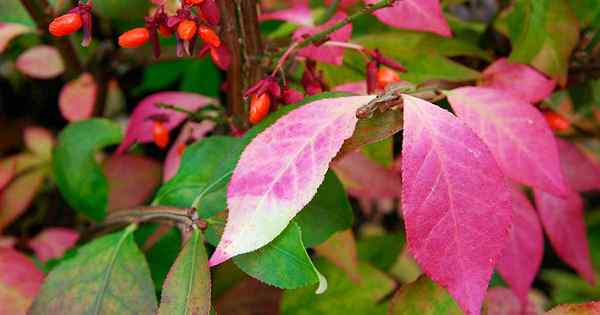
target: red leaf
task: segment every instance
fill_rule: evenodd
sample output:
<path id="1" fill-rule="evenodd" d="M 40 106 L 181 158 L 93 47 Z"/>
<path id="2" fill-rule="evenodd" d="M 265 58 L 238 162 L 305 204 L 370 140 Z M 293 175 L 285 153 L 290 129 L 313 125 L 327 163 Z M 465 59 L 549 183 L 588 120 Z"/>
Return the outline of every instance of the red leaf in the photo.
<path id="1" fill-rule="evenodd" d="M 513 224 L 510 233 L 509 241 L 498 261 L 496 268 L 500 274 L 511 287 L 523 305 L 527 305 L 529 290 L 542 262 L 544 242 L 542 228 L 535 210 L 524 193 L 517 188 L 513 188 L 512 196 L 513 208 Z"/>
<path id="2" fill-rule="evenodd" d="M 79 238 L 79 233 L 74 230 L 65 228 L 47 228 L 41 232 L 29 241 L 29 245 L 34 251 L 39 259 L 43 262 L 45 262 L 51 259 L 62 257 L 69 248 L 73 247 Z"/>
<path id="3" fill-rule="evenodd" d="M 542 306 L 535 303 L 526 296 L 525 298 L 526 308 L 523 312 L 522 305 L 517 297 L 508 288 L 496 287 L 489 290 L 485 299 L 484 306 L 487 315 L 540 315 L 544 313 Z"/>
<path id="4" fill-rule="evenodd" d="M 63 61 L 57 49 L 51 46 L 44 45 L 40 45 L 27 50 L 18 57 L 16 61 L 16 66 L 19 71 L 33 78 L 40 79 L 50 79 L 61 75 L 65 70 Z"/>
<path id="5" fill-rule="evenodd" d="M 436 33 L 442 36 L 451 37 L 452 35 L 449 25 L 443 15 L 439 0 L 404 0 L 400 1 L 396 1 L 392 7 L 377 10 L 374 14 L 380 21 L 390 26 L 402 29 L 406 29 Z M 378 0 L 365 0 L 365 3 L 370 4 L 376 3 Z"/>
<path id="6" fill-rule="evenodd" d="M 583 151 L 574 144 L 562 139 L 556 138 L 563 174 L 570 187 L 576 191 L 582 192 L 600 189 L 600 167 L 597 161 Z"/>
<path id="7" fill-rule="evenodd" d="M 539 111 L 527 102 L 513 97 L 500 90 L 477 87 L 464 87 L 447 92 L 449 102 L 456 113 L 485 143 L 490 149 L 501 169 L 509 177 L 520 183 L 529 185 L 559 195 L 566 193 L 566 188 L 560 167 L 558 152 L 553 134 Z"/>
<path id="8" fill-rule="evenodd" d="M 259 17 L 259 21 L 277 20 L 281 20 L 305 26 L 313 26 L 313 21 L 312 14 L 309 7 L 306 3 L 300 3 L 289 8 L 275 11 L 262 13 Z"/>
<path id="9" fill-rule="evenodd" d="M 344 185 L 348 193 L 356 197 L 369 198 L 392 198 L 401 196 L 401 188 L 402 182 L 399 173 L 393 171 L 373 161 L 360 152 L 353 152 L 348 154 L 341 159 L 332 163 L 332 167 Z"/>
<path id="10" fill-rule="evenodd" d="M 335 47 L 324 45 L 317 46 L 311 45 L 300 50 L 298 55 L 317 61 L 330 64 L 341 65 L 343 62 L 344 49 L 339 47 Z M 309 28 L 307 27 L 299 29 L 295 32 L 293 37 L 296 41 L 300 40 L 305 36 L 313 35 L 328 28 L 347 17 L 346 13 L 337 12 L 330 20 L 323 24 L 313 28 Z M 345 26 L 329 35 L 329 37 L 332 41 L 343 42 L 350 40 L 352 33 L 352 23 Z"/>
<path id="11" fill-rule="evenodd" d="M 6 48 L 11 40 L 16 37 L 22 34 L 35 31 L 34 29 L 27 26 L 21 24 L 11 23 L 0 23 L 0 53 L 2 53 Z"/>
<path id="12" fill-rule="evenodd" d="M 194 111 L 209 104 L 219 104 L 216 100 L 198 94 L 182 92 L 160 92 L 147 97 L 142 100 L 131 115 L 127 128 L 125 138 L 117 150 L 117 154 L 121 154 L 136 142 L 145 143 L 153 141 L 152 130 L 153 122 L 152 117 L 160 117 L 165 119 L 165 126 L 170 130 L 176 128 L 187 118 L 186 114 L 172 110 L 157 107 L 156 105 L 161 103 L 176 106 L 185 110 Z"/>
<path id="13" fill-rule="evenodd" d="M 404 137 L 402 153 L 402 208 L 405 221 L 409 250 L 427 275 L 448 290 L 467 314 L 478 315 L 497 259 L 506 245 L 511 218 L 511 196 L 503 175 L 488 148 L 470 129 L 450 113 L 430 103 L 404 94 Z"/>
<path id="14" fill-rule="evenodd" d="M 93 77 L 90 73 L 83 73 L 80 77 L 65 84 L 62 89 L 59 96 L 59 108 L 63 117 L 69 122 L 73 122 L 88 119 L 92 117 L 96 100 L 97 87 Z"/>
<path id="15" fill-rule="evenodd" d="M 165 160 L 163 176 L 163 181 L 166 182 L 176 174 L 179 167 L 183 152 L 179 152 L 182 145 L 186 146 L 188 143 L 197 141 L 203 137 L 214 128 L 215 124 L 211 121 L 204 121 L 200 123 L 187 123 L 182 129 L 178 137 L 170 149 Z"/>
<path id="16" fill-rule="evenodd" d="M 554 249 L 559 257 L 578 272 L 585 280 L 593 284 L 595 283 L 595 273 L 592 266 L 586 234 L 586 226 L 584 221 L 583 208 L 583 201 L 580 195 L 573 191 L 569 192 L 566 197 L 562 198 L 542 191 L 534 188 L 535 201 L 545 231 Z"/>
<path id="17" fill-rule="evenodd" d="M 107 178 L 109 186 L 108 207 L 108 211 L 136 206 L 140 205 L 150 197 L 161 182 L 161 166 L 159 162 L 150 158 L 134 155 L 114 155 L 105 161 L 103 165 L 104 173 Z"/>
<path id="18" fill-rule="evenodd" d="M 44 170 L 35 170 L 22 175 L 13 180 L 0 194 L 0 232 L 15 219 L 23 213 L 29 206 L 42 184 L 46 174 Z"/>
<path id="19" fill-rule="evenodd" d="M 10 248 L 0 248 L 0 314 L 7 315 L 25 315 L 38 291 L 42 283 L 44 275 L 29 258 L 18 252 Z"/>

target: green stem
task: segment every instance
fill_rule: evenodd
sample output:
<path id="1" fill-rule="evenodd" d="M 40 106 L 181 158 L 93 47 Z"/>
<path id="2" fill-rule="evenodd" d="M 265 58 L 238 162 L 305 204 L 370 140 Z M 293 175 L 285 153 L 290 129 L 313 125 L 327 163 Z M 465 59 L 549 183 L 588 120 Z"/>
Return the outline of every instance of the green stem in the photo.
<path id="1" fill-rule="evenodd" d="M 335 13 L 341 1 L 342 0 L 334 0 L 324 13 L 318 20 L 316 23 L 318 25 L 322 24 L 328 21 Z"/>

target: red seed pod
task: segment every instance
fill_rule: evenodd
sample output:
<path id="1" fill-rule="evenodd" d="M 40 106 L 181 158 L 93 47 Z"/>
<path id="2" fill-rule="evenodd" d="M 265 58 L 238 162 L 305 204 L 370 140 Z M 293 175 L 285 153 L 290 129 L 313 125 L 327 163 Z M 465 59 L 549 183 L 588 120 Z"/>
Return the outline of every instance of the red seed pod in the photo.
<path id="1" fill-rule="evenodd" d="M 398 82 L 401 80 L 399 75 L 395 71 L 390 69 L 391 68 L 384 67 L 380 67 L 377 73 L 377 83 L 379 88 L 384 90 L 386 86 L 391 83 Z"/>
<path id="2" fill-rule="evenodd" d="M 56 18 L 50 23 L 48 28 L 50 33 L 54 36 L 60 37 L 68 35 L 80 29 L 83 23 L 80 14 L 76 13 L 69 13 L 64 15 L 63 15 Z"/>
<path id="3" fill-rule="evenodd" d="M 153 127 L 152 132 L 154 142 L 158 147 L 162 149 L 166 148 L 169 142 L 169 131 L 165 125 L 164 122 L 157 120 L 156 119 L 153 123 Z"/>
<path id="4" fill-rule="evenodd" d="M 552 130 L 562 132 L 567 131 L 570 127 L 570 122 L 566 119 L 563 116 L 551 111 L 549 111 L 544 113 L 544 116 L 548 124 Z"/>
<path id="5" fill-rule="evenodd" d="M 184 41 L 188 41 L 193 38 L 196 33 L 197 29 L 197 26 L 195 21 L 189 20 L 184 20 L 178 24 L 177 31 L 179 38 Z"/>
<path id="6" fill-rule="evenodd" d="M 167 37 L 171 36 L 173 34 L 173 30 L 168 27 L 168 26 L 161 24 L 160 24 L 158 28 L 158 31 L 162 36 Z"/>
<path id="7" fill-rule="evenodd" d="M 120 47 L 127 48 L 135 48 L 140 46 L 148 42 L 150 36 L 148 30 L 142 27 L 138 27 L 140 28 L 135 28 L 128 31 L 119 36 L 118 42 Z"/>
<path id="8" fill-rule="evenodd" d="M 271 101 L 268 93 L 264 93 L 259 96 L 253 95 L 250 106 L 249 116 L 249 120 L 251 124 L 256 124 L 266 117 L 269 111 L 271 105 Z"/>
<path id="9" fill-rule="evenodd" d="M 218 47 L 221 45 L 221 41 L 218 35 L 210 28 L 206 26 L 203 25 L 198 28 L 198 33 L 202 40 L 208 44 L 214 47 Z"/>

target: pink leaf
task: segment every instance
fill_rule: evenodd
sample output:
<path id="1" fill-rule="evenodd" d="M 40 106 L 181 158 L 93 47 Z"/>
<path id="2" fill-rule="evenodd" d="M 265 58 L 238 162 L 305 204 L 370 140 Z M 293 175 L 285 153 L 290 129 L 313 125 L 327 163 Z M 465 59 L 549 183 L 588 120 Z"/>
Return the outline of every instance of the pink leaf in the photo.
<path id="1" fill-rule="evenodd" d="M 543 256 L 543 248 L 544 244 L 542 228 L 534 208 L 529 201 L 524 193 L 517 188 L 513 188 L 512 198 L 513 208 L 513 224 L 510 233 L 509 241 L 498 261 L 496 267 L 499 273 L 510 286 L 523 305 L 527 305 L 529 291 L 532 283 L 540 267 Z"/>
<path id="2" fill-rule="evenodd" d="M 314 45 L 311 45 L 300 50 L 299 55 L 313 60 L 325 63 L 339 65 L 343 64 L 343 57 L 344 49 L 339 47 L 335 47 L 324 45 L 318 47 Z M 296 41 L 300 40 L 305 36 L 313 35 L 331 26 L 347 17 L 346 13 L 338 12 L 327 22 L 317 27 L 311 28 L 307 27 L 299 29 L 295 32 L 293 37 Z M 352 23 L 345 26 L 329 35 L 329 37 L 332 41 L 345 42 L 351 38 L 352 32 Z"/>
<path id="3" fill-rule="evenodd" d="M 583 208 L 583 201 L 581 197 L 577 192 L 571 191 L 563 198 L 544 192 L 538 189 L 534 189 L 535 200 L 540 217 L 545 231 L 555 251 L 560 258 L 573 268 L 587 281 L 593 284 L 595 283 L 595 273 L 592 266 L 586 234 L 586 226 L 584 221 Z"/>
<path id="4" fill-rule="evenodd" d="M 0 248 L 0 314 L 11 315 L 26 315 L 28 309 L 36 295 L 42 283 L 44 275 L 29 258 L 13 249 L 7 248 Z"/>
<path id="5" fill-rule="evenodd" d="M 501 168 L 507 176 L 518 182 L 532 186 L 561 196 L 567 191 L 560 168 L 560 163 L 557 149 L 553 134 L 542 115 L 537 109 L 527 102 L 513 97 L 500 90 L 478 87 L 464 87 L 447 92 L 449 102 L 456 113 L 485 143 L 489 147 Z"/>
<path id="6" fill-rule="evenodd" d="M 541 73 L 527 65 L 515 63 L 510 63 L 507 58 L 501 58 L 486 68 L 482 74 L 482 85 L 487 87 L 499 89 L 506 93 L 510 94 L 517 98 L 533 103 L 541 101 L 548 97 L 552 92 L 556 85 L 555 81 L 547 78 Z"/>
<path id="7" fill-rule="evenodd" d="M 63 61 L 57 49 L 51 46 L 45 45 L 41 45 L 34 47 L 27 50 L 18 57 L 16 61 L 16 65 L 17 69 L 26 75 L 36 79 L 50 79 L 61 75 L 65 70 Z"/>
<path id="8" fill-rule="evenodd" d="M 401 187 L 402 183 L 400 174 L 384 167 L 368 158 L 360 152 L 356 151 L 348 154 L 338 161 L 332 162 L 332 167 L 343 183 L 349 194 L 356 197 L 369 198 L 392 198 L 401 196 Z"/>
<path id="9" fill-rule="evenodd" d="M 330 162 L 339 150 L 344 140 L 351 136 L 357 123 L 356 110 L 373 99 L 373 96 L 362 96 L 325 99 L 316 101 L 292 111 L 257 136 L 244 150 L 232 176 L 228 189 L 227 201 L 229 210 L 229 217 L 222 238 L 209 262 L 212 267 L 234 256 L 255 250 L 267 244 L 283 231 L 290 221 L 312 198 L 323 180 Z"/>
<path id="10" fill-rule="evenodd" d="M 363 95 L 367 94 L 367 86 L 366 81 L 357 81 L 359 82 L 354 82 L 342 84 L 337 86 L 333 88 L 333 91 L 340 92 L 344 92 L 353 93 L 361 95 Z"/>
<path id="11" fill-rule="evenodd" d="M 163 176 L 163 181 L 166 182 L 176 174 L 179 167 L 183 152 L 181 152 L 181 146 L 185 146 L 190 142 L 197 141 L 202 138 L 214 128 L 215 124 L 211 121 L 204 121 L 200 123 L 187 123 L 182 129 L 178 137 L 169 151 L 165 160 Z"/>
<path id="12" fill-rule="evenodd" d="M 11 23 L 0 23 L 0 53 L 2 53 L 6 48 L 11 40 L 16 37 L 22 34 L 35 31 L 34 29 L 27 26 L 21 24 Z"/>
<path id="13" fill-rule="evenodd" d="M 56 142 L 54 135 L 47 129 L 39 127 L 29 127 L 24 130 L 24 141 L 26 146 L 31 152 L 40 157 L 49 159 L 52 154 L 52 150 Z"/>
<path id="14" fill-rule="evenodd" d="M 35 195 L 42 184 L 45 177 L 45 170 L 33 170 L 14 179 L 0 194 L 0 231 L 1 231 L 28 208 Z"/>
<path id="15" fill-rule="evenodd" d="M 41 232 L 29 241 L 29 245 L 34 251 L 37 257 L 43 262 L 56 258 L 61 258 L 67 250 L 74 246 L 79 238 L 79 233 L 71 229 L 63 228 L 47 228 Z"/>
<path id="16" fill-rule="evenodd" d="M 467 126 L 450 113 L 430 103 L 404 94 L 404 136 L 402 154 L 402 206 L 406 229 L 409 250 L 427 275 L 448 290 L 467 314 L 474 315 L 479 314 L 482 302 L 497 259 L 506 245 L 511 218 L 511 196 L 503 175 L 488 148 Z"/>
<path id="17" fill-rule="evenodd" d="M 104 173 L 107 178 L 109 184 L 108 209 L 109 211 L 131 207 L 140 205 L 149 198 L 160 184 L 161 176 L 161 166 L 159 162 L 153 159 L 141 156 L 133 155 L 113 155 L 103 163 L 103 167 Z"/>
<path id="18" fill-rule="evenodd" d="M 59 108 L 63 117 L 69 122 L 73 122 L 88 119 L 93 115 L 96 99 L 97 87 L 93 77 L 90 73 L 83 73 L 81 76 L 65 84 L 62 89 L 59 96 Z"/>
<path id="19" fill-rule="evenodd" d="M 0 237 L 0 248 L 13 248 L 16 242 L 16 238 L 15 238 L 11 236 L 4 236 Z"/>
<path id="20" fill-rule="evenodd" d="M 259 21 L 277 20 L 281 20 L 305 26 L 313 26 L 313 21 L 312 14 L 309 7 L 305 4 L 299 4 L 290 8 L 271 12 L 267 12 L 263 13 L 259 16 Z"/>
<path id="21" fill-rule="evenodd" d="M 395 28 L 406 29 L 436 33 L 442 36 L 451 37 L 452 35 L 450 28 L 442 12 L 439 0 L 403 0 L 401 1 L 396 1 L 392 7 L 377 10 L 374 14 L 380 21 Z M 379 0 L 364 0 L 366 4 L 374 4 Z"/>
<path id="22" fill-rule="evenodd" d="M 563 174 L 570 187 L 576 191 L 582 192 L 600 189 L 600 167 L 597 161 L 593 160 L 593 158 L 584 152 L 574 144 L 564 140 L 556 138 Z"/>
<path id="23" fill-rule="evenodd" d="M 160 92 L 147 97 L 142 100 L 131 115 L 126 132 L 125 139 L 117 149 L 117 153 L 121 154 L 136 142 L 145 143 L 153 141 L 152 134 L 152 117 L 166 117 L 165 126 L 170 130 L 176 128 L 187 118 L 186 114 L 172 110 L 157 107 L 156 104 L 168 104 L 191 111 L 195 111 L 209 104 L 218 104 L 216 100 L 197 94 L 182 92 Z"/>
<path id="24" fill-rule="evenodd" d="M 487 312 L 486 315 L 542 315 L 544 312 L 542 306 L 537 304 L 526 296 L 525 298 L 526 308 L 523 312 L 522 305 L 517 297 L 509 289 L 501 287 L 496 287 L 489 290 L 485 299 L 485 308 Z"/>

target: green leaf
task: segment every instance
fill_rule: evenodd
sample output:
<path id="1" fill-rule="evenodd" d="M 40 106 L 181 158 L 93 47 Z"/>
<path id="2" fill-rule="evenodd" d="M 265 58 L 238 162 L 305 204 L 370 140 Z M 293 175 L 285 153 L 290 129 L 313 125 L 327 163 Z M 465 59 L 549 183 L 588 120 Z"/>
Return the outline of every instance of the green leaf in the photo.
<path id="1" fill-rule="evenodd" d="M 559 304 L 570 303 L 580 303 L 596 299 L 600 294 L 600 285 L 592 286 L 580 277 L 570 272 L 553 269 L 546 269 L 541 272 L 541 279 L 548 284 L 550 293 L 553 303 Z"/>
<path id="2" fill-rule="evenodd" d="M 185 70 L 180 86 L 180 90 L 186 92 L 191 92 L 213 97 L 219 97 L 221 78 L 220 71 L 209 58 L 204 58 L 202 59 L 194 59 Z"/>
<path id="3" fill-rule="evenodd" d="M 166 278 L 170 268 L 175 261 L 181 248 L 181 236 L 179 231 L 176 227 L 172 228 L 165 234 L 149 249 L 145 252 L 147 261 L 150 268 L 151 275 L 154 282 L 155 288 L 161 288 Z"/>
<path id="4" fill-rule="evenodd" d="M 391 168 L 394 161 L 393 152 L 393 138 L 391 137 L 380 141 L 363 146 L 361 151 L 369 158 L 374 161 L 381 165 L 385 166 L 387 168 Z"/>
<path id="5" fill-rule="evenodd" d="M 94 5 L 93 10 L 102 17 L 115 19 L 128 21 L 135 20 L 142 20 L 144 16 L 148 13 L 151 4 L 150 1 L 144 0 L 130 0 L 126 1 L 118 0 L 103 0 L 101 1 L 94 1 Z"/>
<path id="6" fill-rule="evenodd" d="M 263 247 L 253 252 L 234 257 L 233 261 L 242 271 L 259 280 L 273 286 L 286 289 L 293 289 L 310 285 L 319 282 L 318 272 L 307 253 L 302 242 L 301 228 L 293 221 L 275 240 Z"/>
<path id="7" fill-rule="evenodd" d="M 296 290 L 284 290 L 281 312 L 284 315 L 311 315 L 315 314 L 326 315 L 353 314 L 383 315 L 387 313 L 385 304 L 376 304 L 382 299 L 394 288 L 394 282 L 384 274 L 376 269 L 366 264 L 359 264 L 360 282 L 354 283 L 345 272 L 323 259 L 316 260 L 316 265 L 330 283 L 328 290 L 320 295 L 316 295 L 313 288 L 304 288 Z"/>
<path id="8" fill-rule="evenodd" d="M 133 90 L 133 94 L 138 96 L 146 93 L 168 88 L 176 83 L 181 77 L 186 70 L 190 68 L 192 61 L 190 60 L 172 60 L 170 61 L 165 61 L 152 64 L 144 68 L 144 71 L 141 84 Z"/>
<path id="9" fill-rule="evenodd" d="M 60 133 L 57 146 L 53 156 L 53 171 L 55 180 L 59 189 L 71 207 L 95 220 L 101 220 L 105 217 L 108 199 L 108 182 L 95 158 L 96 151 L 106 146 L 117 144 L 121 141 L 122 135 L 120 125 L 104 119 L 92 119 L 85 121 L 74 123 L 68 126 Z"/>
<path id="10" fill-rule="evenodd" d="M 17 23 L 26 25 L 31 26 L 35 26 L 35 24 L 31 18 L 28 13 L 22 5 L 19 0 L 2 0 L 0 3 L 0 22 L 5 23 Z"/>
<path id="11" fill-rule="evenodd" d="M 579 20 L 581 28 L 584 28 L 592 25 L 596 27 L 600 26 L 600 11 L 600 7 L 597 0 L 569 0 L 570 5 L 574 12 L 577 16 Z"/>
<path id="12" fill-rule="evenodd" d="M 149 271 L 143 255 L 136 246 L 132 234 L 135 227 L 133 225 L 122 231 L 99 238 L 80 248 L 75 256 L 65 260 L 49 274 L 29 312 L 30 315 L 65 314 L 75 315 L 84 314 L 116 314 L 125 315 L 154 314 L 157 307 L 156 297 Z"/>
<path id="13" fill-rule="evenodd" d="M 171 315 L 184 314 L 209 314 L 211 306 L 210 283 L 210 273 L 208 265 L 208 260 L 201 233 L 198 229 L 194 229 L 190 238 L 179 255 L 168 275 L 163 288 L 160 308 L 158 314 Z"/>
<path id="14" fill-rule="evenodd" d="M 328 171 L 322 184 L 318 189 L 316 194 L 306 207 L 305 206 L 295 219 L 302 231 L 302 239 L 305 247 L 312 247 L 325 241 L 332 235 L 337 232 L 350 228 L 353 222 L 353 214 L 352 209 L 343 185 L 333 171 Z"/>
<path id="15" fill-rule="evenodd" d="M 463 313 L 448 292 L 424 276 L 422 276 L 414 282 L 404 285 L 394 296 L 392 300 L 390 314 L 417 315 L 459 315 Z"/>
<path id="16" fill-rule="evenodd" d="M 369 262 L 373 265 L 383 270 L 387 271 L 395 262 L 398 258 L 405 242 L 404 235 L 400 233 L 388 234 L 366 236 L 358 241 L 358 251 L 359 259 L 363 261 Z"/>

